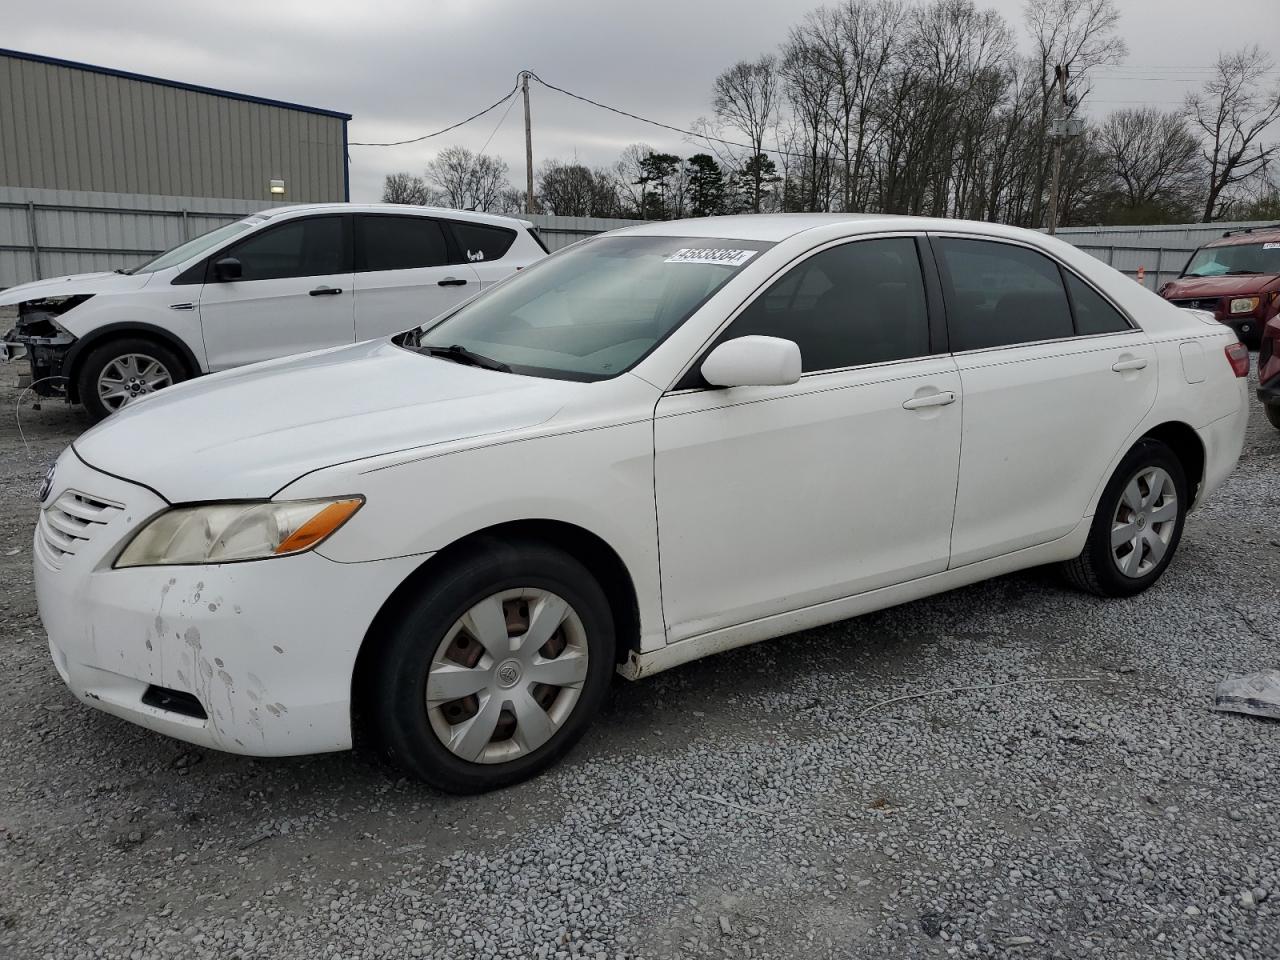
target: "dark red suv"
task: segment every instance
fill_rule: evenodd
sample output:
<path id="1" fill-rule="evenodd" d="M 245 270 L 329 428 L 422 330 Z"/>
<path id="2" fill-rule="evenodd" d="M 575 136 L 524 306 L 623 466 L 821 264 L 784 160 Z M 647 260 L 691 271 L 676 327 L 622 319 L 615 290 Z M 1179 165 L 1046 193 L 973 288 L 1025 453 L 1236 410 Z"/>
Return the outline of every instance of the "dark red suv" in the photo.
<path id="1" fill-rule="evenodd" d="M 1259 381 L 1258 396 L 1263 405 L 1270 423 L 1280 430 L 1280 314 L 1268 321 L 1262 335 L 1258 359 L 1258 377 Z"/>
<path id="2" fill-rule="evenodd" d="M 1209 311 L 1221 322 L 1233 328 L 1240 340 L 1253 350 L 1259 348 L 1263 329 L 1270 319 L 1280 314 L 1280 224 L 1275 226 L 1231 231 L 1195 251 L 1179 278 L 1163 285 L 1158 292 L 1175 305 Z"/>

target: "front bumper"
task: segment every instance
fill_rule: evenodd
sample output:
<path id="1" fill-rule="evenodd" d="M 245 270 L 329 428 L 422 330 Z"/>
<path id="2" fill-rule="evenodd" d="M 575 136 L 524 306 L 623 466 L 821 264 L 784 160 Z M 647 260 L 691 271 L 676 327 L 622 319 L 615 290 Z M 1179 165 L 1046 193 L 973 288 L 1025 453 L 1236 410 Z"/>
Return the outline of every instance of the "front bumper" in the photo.
<path id="1" fill-rule="evenodd" d="M 1239 340 L 1252 348 L 1256 348 L 1260 339 L 1262 330 L 1266 321 L 1252 315 L 1219 317 L 1219 321 L 1233 330 Z"/>
<path id="2" fill-rule="evenodd" d="M 69 490 L 111 507 L 73 554 L 60 554 L 41 525 L 35 536 L 35 583 L 39 612 L 46 629 L 55 666 L 71 691 L 89 706 L 196 745 L 255 756 L 296 755 L 344 749 L 351 745 L 350 690 L 356 654 L 370 624 L 386 597 L 423 559 L 414 557 L 343 565 L 312 552 L 290 557 L 234 564 L 111 569 L 110 565 L 125 540 L 144 522 L 168 505 L 154 492 L 87 467 L 69 449 L 60 459 L 44 510 L 46 516 Z M 205 717 L 164 706 L 165 700 L 147 692 L 154 687 L 195 697 Z"/>
<path id="3" fill-rule="evenodd" d="M 63 333 L 50 337 L 26 335 L 13 328 L 0 341 L 0 360 L 19 360 L 25 357 L 29 360 L 31 372 L 31 390 L 42 397 L 66 397 L 68 393 L 64 367 L 67 354 L 76 339 Z"/>

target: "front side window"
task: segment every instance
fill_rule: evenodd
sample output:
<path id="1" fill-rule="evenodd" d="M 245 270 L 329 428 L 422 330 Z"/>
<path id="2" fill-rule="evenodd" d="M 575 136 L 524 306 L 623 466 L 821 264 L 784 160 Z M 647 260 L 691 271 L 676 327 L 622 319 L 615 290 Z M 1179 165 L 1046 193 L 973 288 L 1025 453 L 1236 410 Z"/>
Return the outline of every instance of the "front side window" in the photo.
<path id="1" fill-rule="evenodd" d="M 921 267 L 915 241 L 907 236 L 851 242 L 817 253 L 788 271 L 755 300 L 734 321 L 719 341 L 750 335 L 766 335 L 795 341 L 800 349 L 804 373 L 925 356 L 930 351 L 927 303 Z"/>
<path id="2" fill-rule="evenodd" d="M 438 221 L 426 217 L 379 215 L 366 214 L 356 217 L 357 249 L 357 271 L 367 272 L 444 266 L 449 263 L 448 250 L 443 229 Z"/>
<path id="3" fill-rule="evenodd" d="M 332 275 L 351 271 L 345 216 L 338 215 L 296 219 L 265 229 L 227 250 L 224 255 L 238 259 L 242 269 L 241 280 L 248 281 Z"/>
<path id="4" fill-rule="evenodd" d="M 497 260 L 504 256 L 515 240 L 514 230 L 473 223 L 454 221 L 450 223 L 459 252 L 459 257 L 464 262 L 476 263 Z"/>
<path id="5" fill-rule="evenodd" d="M 753 241 L 679 237 L 621 236 L 586 240 L 493 287 L 435 325 L 423 329 L 417 339 L 422 348 L 460 346 L 506 365 L 515 373 L 594 381 L 614 376 L 633 366 L 741 269 L 771 244 Z"/>
<path id="6" fill-rule="evenodd" d="M 264 222 L 257 218 L 247 218 L 214 229 L 169 250 L 155 258 L 129 271 L 132 274 L 151 273 L 179 265 L 195 258 L 248 231 Z"/>
<path id="7" fill-rule="evenodd" d="M 1183 275 L 1197 277 L 1232 275 L 1280 274 L 1280 242 L 1235 243 L 1216 247 L 1204 247 L 1194 253 Z"/>
<path id="8" fill-rule="evenodd" d="M 1062 276 L 1056 263 L 1038 252 L 1019 246 L 993 241 L 941 237 L 933 239 L 947 302 L 947 318 L 951 349 L 956 352 L 1071 337 L 1075 331 Z"/>

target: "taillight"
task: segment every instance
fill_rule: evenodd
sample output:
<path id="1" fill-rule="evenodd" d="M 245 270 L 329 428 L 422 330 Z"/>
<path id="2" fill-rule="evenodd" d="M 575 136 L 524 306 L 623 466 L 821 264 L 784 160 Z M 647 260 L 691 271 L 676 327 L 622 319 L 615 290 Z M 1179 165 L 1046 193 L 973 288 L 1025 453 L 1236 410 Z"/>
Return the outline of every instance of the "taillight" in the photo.
<path id="1" fill-rule="evenodd" d="M 1226 346 L 1224 351 L 1236 377 L 1241 378 L 1248 377 L 1250 359 L 1248 350 L 1242 343 L 1236 342 Z"/>

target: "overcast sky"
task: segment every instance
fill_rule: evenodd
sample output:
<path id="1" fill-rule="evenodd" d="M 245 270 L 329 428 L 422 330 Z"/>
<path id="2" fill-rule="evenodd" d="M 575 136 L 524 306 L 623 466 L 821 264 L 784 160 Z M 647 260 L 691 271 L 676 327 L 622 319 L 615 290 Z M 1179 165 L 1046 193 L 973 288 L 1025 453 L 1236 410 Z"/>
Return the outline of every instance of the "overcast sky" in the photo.
<path id="1" fill-rule="evenodd" d="M 167 0 L 5 0 L 2 46 L 352 113 L 351 140 L 401 140 L 448 125 L 490 104 L 511 88 L 521 67 L 531 69 L 550 82 L 646 116 L 684 127 L 709 111 L 709 90 L 716 74 L 731 63 L 773 49 L 812 3 L 777 0 L 362 0 L 233 0 L 197 5 Z M 1274 0 L 1117 0 L 1129 53 L 1125 68 L 1097 74 L 1091 108 L 1096 112 L 1145 103 L 1170 108 L 1201 80 L 1219 51 L 1257 42 L 1280 55 L 1280 13 Z M 639 140 L 683 156 L 696 151 L 681 137 L 533 88 L 534 160 L 574 157 L 592 165 L 611 162 L 625 145 Z M 437 149 L 458 143 L 477 151 L 494 132 L 501 109 L 443 137 L 410 147 L 351 147 L 352 200 L 378 200 L 384 174 L 397 170 L 419 171 Z M 522 112 L 517 101 L 488 148 L 510 163 L 513 184 L 524 183 Z M 1021 0 L 978 0 L 978 6 L 998 9 L 1022 35 Z"/>

